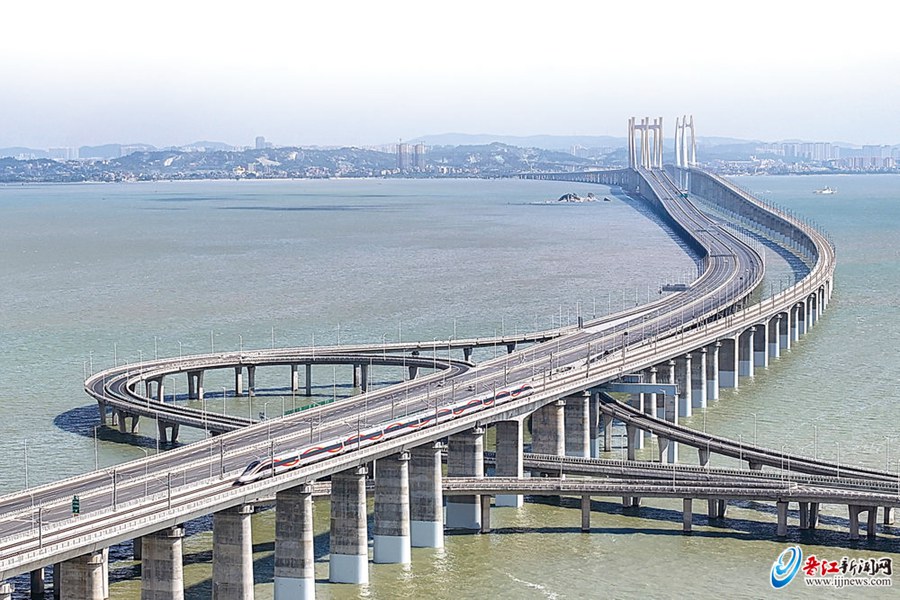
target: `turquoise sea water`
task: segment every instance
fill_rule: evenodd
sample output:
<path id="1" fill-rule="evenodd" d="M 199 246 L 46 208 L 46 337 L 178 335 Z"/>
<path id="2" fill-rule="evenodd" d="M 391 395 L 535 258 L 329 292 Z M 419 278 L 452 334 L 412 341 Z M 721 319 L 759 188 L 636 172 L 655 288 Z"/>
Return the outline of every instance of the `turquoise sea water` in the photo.
<path id="1" fill-rule="evenodd" d="M 636 203 L 618 196 L 608 203 L 556 206 L 539 204 L 567 192 L 607 194 L 605 188 L 548 182 L 335 180 L 331 181 L 200 182 L 97 185 L 0 187 L 0 491 L 14 490 L 33 485 L 157 451 L 152 437 L 141 438 L 139 447 L 102 431 L 94 443 L 95 409 L 80 387 L 85 373 L 125 361 L 225 349 L 406 339 L 441 339 L 547 327 L 643 301 L 664 281 L 687 280 L 696 269 L 692 258 Z M 900 278 L 895 237 L 900 233 L 900 177 L 892 176 L 739 178 L 737 183 L 819 223 L 837 243 L 839 264 L 834 299 L 823 320 L 789 353 L 691 421 L 697 427 L 803 453 L 897 471 L 900 448 L 895 400 Z M 725 524 L 708 526 L 695 506 L 695 535 L 682 537 L 680 504 L 660 501 L 626 514 L 613 499 L 596 499 L 592 534 L 580 534 L 578 506 L 527 503 L 525 509 L 495 509 L 491 535 L 450 536 L 443 552 L 416 550 L 412 566 L 370 565 L 372 583 L 366 587 L 327 585 L 326 535 L 318 537 L 320 598 L 521 598 L 769 596 L 768 571 L 785 543 L 774 540 L 774 507 L 747 503 L 731 508 Z M 899 555 L 897 531 L 852 551 L 832 544 L 846 539 L 845 513 L 828 512 L 814 538 L 793 529 L 789 540 L 822 557 Z M 188 596 L 209 597 L 209 533 L 198 522 L 186 543 Z M 255 516 L 257 598 L 271 597 L 273 514 Z M 114 554 L 112 598 L 137 598 L 139 582 L 124 550 Z M 231 400 L 224 409 L 244 414 L 280 409 L 280 397 L 273 391 L 250 406 Z M 322 392 L 331 395 L 341 373 L 317 374 Z M 261 387 L 284 388 L 283 375 L 262 373 Z M 327 530 L 327 502 L 318 502 L 317 531 Z M 772 257 L 772 286 L 789 270 Z M 815 196 L 811 191 L 827 184 L 838 190 L 836 196 Z M 214 407 L 216 389 L 231 382 L 224 378 L 207 384 Z M 814 594 L 793 583 L 790 595 Z M 175 394 L 185 394 L 185 382 L 175 381 Z"/>

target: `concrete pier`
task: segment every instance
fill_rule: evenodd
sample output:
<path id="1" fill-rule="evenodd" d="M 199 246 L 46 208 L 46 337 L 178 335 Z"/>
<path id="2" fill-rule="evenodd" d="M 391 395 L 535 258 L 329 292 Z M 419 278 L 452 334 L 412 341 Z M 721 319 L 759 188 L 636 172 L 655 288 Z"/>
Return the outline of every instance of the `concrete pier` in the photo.
<path id="1" fill-rule="evenodd" d="M 141 600 L 182 600 L 184 596 L 183 562 L 182 540 L 184 536 L 184 527 L 177 526 L 159 531 L 142 537 L 141 587 Z"/>
<path id="2" fill-rule="evenodd" d="M 203 384 L 204 370 L 193 370 L 187 372 L 188 394 L 189 399 L 203 400 L 204 395 Z"/>
<path id="3" fill-rule="evenodd" d="M 469 431 L 449 436 L 447 473 L 449 477 L 475 477 L 480 478 L 484 476 L 483 450 L 484 428 L 475 428 Z M 481 530 L 480 502 L 480 496 L 458 496 L 448 497 L 446 509 L 446 527 L 453 529 Z"/>
<path id="4" fill-rule="evenodd" d="M 366 393 L 369 388 L 369 365 L 365 364 L 361 364 L 359 368 L 360 368 L 360 374 L 359 387 L 362 393 Z"/>
<path id="5" fill-rule="evenodd" d="M 243 366 L 235 367 L 234 388 L 234 393 L 236 397 L 240 397 L 244 395 L 243 374 Z"/>
<path id="6" fill-rule="evenodd" d="M 780 501 L 776 502 L 777 518 L 777 537 L 785 537 L 787 534 L 787 522 L 788 502 Z"/>
<path id="7" fill-rule="evenodd" d="M 244 505 L 218 512 L 213 515 L 213 555 L 212 596 L 213 600 L 252 600 L 254 596 L 251 524 L 250 518 L 253 513 L 253 505 Z"/>
<path id="8" fill-rule="evenodd" d="M 538 409 L 532 415 L 532 453 L 565 456 L 565 422 L 564 418 L 565 400 L 557 400 Z"/>
<path id="9" fill-rule="evenodd" d="M 679 417 L 692 417 L 692 354 L 687 354 L 677 359 L 676 361 L 675 382 L 678 390 L 677 408 Z"/>
<path id="10" fill-rule="evenodd" d="M 742 377 L 754 377 L 754 359 L 755 335 L 755 328 L 751 327 L 743 332 L 738 337 L 738 353 L 739 357 L 738 366 L 738 374 Z"/>
<path id="11" fill-rule="evenodd" d="M 683 498 L 683 533 L 690 533 L 692 529 L 692 498 Z"/>
<path id="12" fill-rule="evenodd" d="M 410 564 L 411 558 L 409 488 L 409 453 L 403 452 L 378 460 L 376 465 L 375 494 L 373 563 L 389 563 Z"/>
<path id="13" fill-rule="evenodd" d="M 591 495 L 583 494 L 581 498 L 581 532 L 590 532 L 591 524 Z"/>
<path id="14" fill-rule="evenodd" d="M 792 342 L 792 337 L 791 332 L 792 328 L 793 310 L 789 308 L 787 311 L 779 314 L 779 340 L 781 351 L 790 350 Z"/>
<path id="15" fill-rule="evenodd" d="M 693 409 L 705 409 L 707 406 L 708 395 L 707 386 L 707 356 L 708 352 L 706 348 L 701 348 L 692 354 L 693 358 L 691 366 L 691 404 Z"/>
<path id="16" fill-rule="evenodd" d="M 590 458 L 590 446 L 589 427 L 590 419 L 589 392 L 568 396 L 565 401 L 564 412 L 564 446 L 565 456 Z"/>
<path id="17" fill-rule="evenodd" d="M 366 479 L 367 469 L 362 466 L 334 474 L 332 478 L 330 543 L 331 547 L 329 575 L 329 580 L 334 583 L 367 584 L 369 579 L 368 571 L 367 517 L 366 494 Z"/>
<path id="18" fill-rule="evenodd" d="M 31 598 L 42 598 L 46 591 L 44 578 L 45 576 L 45 571 L 43 567 L 30 572 L 30 588 Z"/>
<path id="19" fill-rule="evenodd" d="M 523 474 L 523 423 L 521 419 L 507 421 L 500 421 L 495 424 L 496 442 L 496 464 L 494 472 L 496 477 L 512 477 L 521 478 Z M 523 506 L 523 496 L 506 494 L 495 496 L 495 507 L 513 507 L 517 508 Z"/>
<path id="20" fill-rule="evenodd" d="M 754 368 L 764 368 L 768 367 L 769 361 L 768 347 L 769 329 L 767 325 L 762 324 L 755 327 L 753 342 L 753 364 Z"/>
<path id="21" fill-rule="evenodd" d="M 769 359 L 775 359 L 780 358 L 781 348 L 780 322 L 783 316 L 779 314 L 770 319 L 766 327 L 768 332 L 768 351 Z"/>
<path id="22" fill-rule="evenodd" d="M 256 367 L 252 365 L 248 365 L 247 368 L 248 379 L 247 392 L 248 395 L 251 396 L 255 395 L 256 385 Z"/>
<path id="23" fill-rule="evenodd" d="M 708 346 L 707 358 L 706 381 L 707 401 L 715 401 L 719 399 L 719 360 L 722 343 L 717 342 Z"/>
<path id="24" fill-rule="evenodd" d="M 600 397 L 599 393 L 593 393 L 590 398 L 589 411 L 589 432 L 590 454 L 591 458 L 599 458 L 601 452 L 600 429 L 601 412 L 600 411 Z"/>
<path id="25" fill-rule="evenodd" d="M 721 341 L 721 345 L 719 356 L 719 379 L 720 387 L 737 389 L 738 385 L 739 365 L 739 335 L 732 338 L 726 338 Z"/>
<path id="26" fill-rule="evenodd" d="M 100 550 L 71 559 L 60 563 L 60 597 L 65 600 L 71 599 L 88 600 L 105 600 L 104 564 L 107 562 L 104 551 Z"/>
<path id="27" fill-rule="evenodd" d="M 410 532 L 411 546 L 416 547 L 443 548 L 443 509 L 441 444 L 428 444 L 410 449 L 409 469 L 410 503 Z"/>
<path id="28" fill-rule="evenodd" d="M 175 422 L 170 422 L 163 420 L 157 420 L 158 439 L 161 445 L 175 444 L 179 435 L 180 427 L 179 423 Z"/>
<path id="29" fill-rule="evenodd" d="M 313 600 L 315 596 L 313 505 L 311 484 L 303 484 L 276 493 L 275 555 L 274 578 L 274 595 L 276 600 Z"/>
<path id="30" fill-rule="evenodd" d="M 290 364 L 290 371 L 291 389 L 292 393 L 296 393 L 299 389 L 300 385 L 299 370 L 299 364 Z"/>
<path id="31" fill-rule="evenodd" d="M 311 396 L 312 382 L 312 364 L 305 364 L 305 394 L 307 397 Z"/>
<path id="32" fill-rule="evenodd" d="M 644 394 L 644 413 L 650 416 L 654 417 L 656 416 L 657 394 L 653 393 Z M 657 383 L 657 367 L 652 367 L 644 371 L 644 382 L 652 384 Z M 652 440 L 654 434 L 648 430 L 649 431 L 642 431 L 645 442 Z"/>

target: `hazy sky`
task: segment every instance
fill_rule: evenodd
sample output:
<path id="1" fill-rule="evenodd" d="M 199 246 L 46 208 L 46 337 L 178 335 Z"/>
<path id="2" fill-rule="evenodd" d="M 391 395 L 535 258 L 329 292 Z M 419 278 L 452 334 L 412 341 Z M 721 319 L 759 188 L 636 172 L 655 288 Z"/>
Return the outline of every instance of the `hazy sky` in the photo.
<path id="1" fill-rule="evenodd" d="M 156 0 L 152 1 L 4 2 L 0 36 L 0 147 L 18 145 L 41 148 L 113 142 L 176 145 L 203 139 L 250 145 L 258 134 L 278 145 L 387 143 L 431 133 L 624 135 L 628 116 L 664 116 L 671 137 L 676 114 L 693 113 L 699 134 L 771 140 L 792 139 L 900 144 L 900 43 L 896 38 L 896 12 L 888 2 L 755 1 L 527 2 L 469 1 L 239 1 Z"/>

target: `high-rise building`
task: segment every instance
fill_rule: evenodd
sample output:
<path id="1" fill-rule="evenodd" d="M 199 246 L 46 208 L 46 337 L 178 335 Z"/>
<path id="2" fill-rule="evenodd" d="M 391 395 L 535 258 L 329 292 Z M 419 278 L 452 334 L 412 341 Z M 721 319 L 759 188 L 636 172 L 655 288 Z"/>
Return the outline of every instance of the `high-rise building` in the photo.
<path id="1" fill-rule="evenodd" d="M 257 136 L 255 139 L 255 149 L 259 150 L 267 148 L 267 144 L 264 136 Z"/>
<path id="2" fill-rule="evenodd" d="M 405 172 L 409 170 L 409 145 L 401 142 L 397 146 L 397 164 L 398 168 L 401 172 Z"/>
<path id="3" fill-rule="evenodd" d="M 419 143 L 414 146 L 414 161 L 416 169 L 421 172 L 425 171 L 426 164 L 425 159 L 426 149 L 424 143 Z"/>

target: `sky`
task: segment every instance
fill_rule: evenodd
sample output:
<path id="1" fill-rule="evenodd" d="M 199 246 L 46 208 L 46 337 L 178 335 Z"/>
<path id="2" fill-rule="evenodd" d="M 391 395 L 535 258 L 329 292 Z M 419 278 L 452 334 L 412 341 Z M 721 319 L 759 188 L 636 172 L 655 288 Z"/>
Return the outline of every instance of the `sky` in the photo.
<path id="1" fill-rule="evenodd" d="M 900 145 L 900 46 L 895 37 L 895 11 L 887 1 L 860 3 L 795 0 L 590 2 L 424 1 L 247 1 L 163 0 L 4 2 L 0 38 L 0 146 L 43 148 L 115 143 L 149 143 L 160 147 L 209 140 L 249 146 L 259 134 L 276 145 L 371 145 L 448 132 L 508 135 L 625 135 L 628 116 L 662 116 L 672 137 L 676 115 L 694 114 L 698 136 L 720 136 L 771 141 L 794 139 Z"/>

